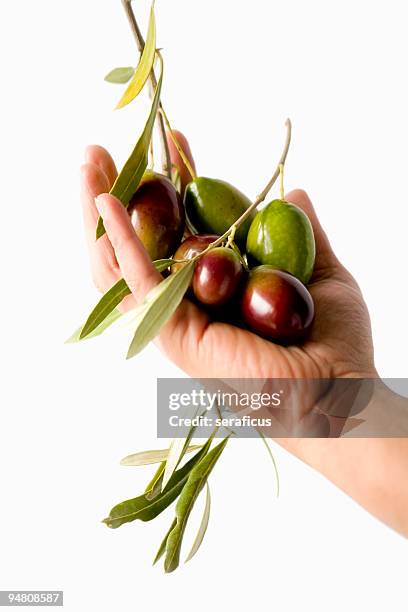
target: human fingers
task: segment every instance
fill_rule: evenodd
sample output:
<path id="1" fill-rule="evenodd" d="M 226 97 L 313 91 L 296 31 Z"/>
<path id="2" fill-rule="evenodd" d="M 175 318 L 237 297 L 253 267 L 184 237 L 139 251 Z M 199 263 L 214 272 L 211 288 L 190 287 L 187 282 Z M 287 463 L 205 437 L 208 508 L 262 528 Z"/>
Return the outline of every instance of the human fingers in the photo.
<path id="1" fill-rule="evenodd" d="M 173 165 L 178 168 L 180 172 L 181 190 L 183 195 L 185 188 L 193 179 L 193 178 L 189 170 L 185 164 L 170 134 L 167 132 L 167 137 L 171 159 Z M 192 170 L 196 173 L 196 168 L 189 144 L 185 136 L 179 131 L 173 130 L 174 135 L 191 165 Z"/>
<path id="2" fill-rule="evenodd" d="M 122 275 L 138 303 L 142 302 L 147 293 L 163 279 L 154 267 L 146 250 L 134 231 L 126 210 L 120 201 L 113 196 L 106 193 L 98 196 L 95 201 L 97 209 L 103 220 L 107 235 L 111 244 Z"/>
<path id="3" fill-rule="evenodd" d="M 85 159 L 86 163 L 92 164 L 100 168 L 105 175 L 108 181 L 108 191 L 110 190 L 117 177 L 117 169 L 112 157 L 106 149 L 98 145 L 89 145 L 85 151 Z"/>
<path id="4" fill-rule="evenodd" d="M 296 205 L 304 211 L 310 219 L 314 232 L 316 244 L 316 256 L 315 271 L 319 273 L 340 268 L 340 264 L 335 255 L 328 238 L 319 220 L 314 207 L 308 195 L 304 190 L 296 189 L 287 194 L 285 198 L 287 201 Z"/>
<path id="5" fill-rule="evenodd" d="M 153 265 L 147 252 L 135 233 L 125 209 L 116 198 L 108 194 L 102 194 L 96 200 L 96 205 L 103 220 L 106 231 L 114 250 L 121 272 L 137 303 L 141 303 L 149 291 L 162 281 L 162 277 Z M 157 342 L 162 350 L 171 360 L 188 373 L 202 372 L 206 370 L 206 359 L 210 361 L 210 355 L 215 347 L 207 345 L 205 358 L 200 356 L 199 345 L 208 326 L 208 316 L 187 300 L 183 300 L 179 307 L 161 331 Z"/>
<path id="6" fill-rule="evenodd" d="M 113 249 L 110 243 L 109 238 L 105 235 L 96 241 L 95 234 L 96 228 L 99 215 L 94 202 L 96 196 L 107 191 L 108 187 L 108 180 L 106 176 L 98 166 L 89 163 L 81 166 L 81 200 L 85 230 L 91 265 L 92 277 L 95 284 L 100 291 L 104 293 L 119 279 L 120 273 Z"/>

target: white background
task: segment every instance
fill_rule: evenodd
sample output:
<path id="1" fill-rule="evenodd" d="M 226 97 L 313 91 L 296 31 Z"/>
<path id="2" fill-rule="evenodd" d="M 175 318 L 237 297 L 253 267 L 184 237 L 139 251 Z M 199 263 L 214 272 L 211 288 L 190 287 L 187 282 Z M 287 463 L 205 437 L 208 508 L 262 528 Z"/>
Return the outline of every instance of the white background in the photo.
<path id="1" fill-rule="evenodd" d="M 212 477 L 213 511 L 205 543 L 196 559 L 169 577 L 149 564 L 171 519 L 171 513 L 150 524 L 134 524 L 110 532 L 100 521 L 114 503 L 139 493 L 152 471 L 120 468 L 119 459 L 130 452 L 163 445 L 155 439 L 155 378 L 179 374 L 152 346 L 131 363 L 123 361 L 128 339 L 118 337 L 67 347 L 62 344 L 98 298 L 90 282 L 78 200 L 78 170 L 86 143 L 99 143 L 109 147 L 120 166 L 133 146 L 149 109 L 145 97 L 122 112 L 112 112 L 122 89 L 104 83 L 103 75 L 114 66 L 135 64 L 137 54 L 118 0 L 29 1 L 0 3 L 1 99 L 1 187 L 2 355 L 0 478 L 0 589 L 65 589 L 66 610 L 128 611 L 142 609 L 207 610 L 211 608 L 298 610 L 406 610 L 406 541 L 373 519 L 327 481 L 276 447 L 283 491 L 276 501 L 271 468 L 260 442 L 236 441 L 226 452 Z M 406 2 L 293 0 L 283 2 L 222 0 L 157 0 L 158 41 L 166 60 L 163 100 L 173 124 L 188 133 L 201 174 L 229 180 L 252 197 L 258 193 L 271 174 L 282 145 L 286 115 L 294 121 L 294 141 L 287 168 L 287 188 L 307 188 L 339 256 L 359 280 L 371 312 L 378 370 L 385 377 L 407 376 L 407 297 L 406 278 L 408 206 L 406 180 L 408 129 L 406 75 Z M 145 29 L 148 4 L 134 2 Z"/>

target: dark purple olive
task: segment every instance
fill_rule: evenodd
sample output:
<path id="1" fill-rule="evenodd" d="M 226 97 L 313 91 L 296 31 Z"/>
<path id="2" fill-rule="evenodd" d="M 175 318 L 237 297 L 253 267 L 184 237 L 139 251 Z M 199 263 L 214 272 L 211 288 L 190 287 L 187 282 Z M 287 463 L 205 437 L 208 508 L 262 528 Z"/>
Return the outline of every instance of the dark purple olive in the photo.
<path id="1" fill-rule="evenodd" d="M 248 281 L 244 289 L 241 304 L 241 310 L 244 320 L 251 330 L 264 337 L 282 344 L 290 344 L 295 343 L 303 339 L 311 327 L 314 316 L 314 305 L 313 300 L 308 290 L 300 281 L 290 274 L 276 269 L 270 266 L 265 265 L 253 269 L 250 273 Z"/>
<path id="2" fill-rule="evenodd" d="M 144 175 L 136 192 L 129 204 L 128 210 L 132 224 L 139 238 L 148 252 L 152 260 L 164 259 L 172 255 L 179 245 L 183 235 L 185 222 L 184 208 L 179 194 L 170 180 L 163 175 L 148 171 Z"/>
<path id="3" fill-rule="evenodd" d="M 220 237 L 216 235 L 192 235 L 184 240 L 177 250 L 174 256 L 174 260 L 189 260 L 201 253 L 211 244 L 217 240 Z M 182 266 L 182 264 L 176 264 L 172 266 L 172 273 L 177 272 Z"/>
<path id="4" fill-rule="evenodd" d="M 193 279 L 193 290 L 196 297 L 201 303 L 211 306 L 219 306 L 226 303 L 232 298 L 238 287 L 242 278 L 243 272 L 243 267 L 237 254 L 230 248 L 219 247 L 213 249 L 203 256 L 198 262 L 195 269 Z"/>

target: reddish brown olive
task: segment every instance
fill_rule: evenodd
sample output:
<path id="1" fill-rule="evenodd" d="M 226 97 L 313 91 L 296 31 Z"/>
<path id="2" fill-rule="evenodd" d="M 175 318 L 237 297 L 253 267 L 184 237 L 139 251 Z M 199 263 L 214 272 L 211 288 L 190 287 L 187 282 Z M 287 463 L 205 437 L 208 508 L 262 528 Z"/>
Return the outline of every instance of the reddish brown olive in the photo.
<path id="1" fill-rule="evenodd" d="M 300 281 L 290 274 L 266 265 L 255 268 L 251 271 L 248 281 L 244 289 L 241 302 L 241 310 L 243 318 L 251 330 L 264 337 L 282 344 L 291 344 L 303 339 L 310 329 L 314 316 L 314 305 L 313 300 L 308 290 Z"/>
<path id="2" fill-rule="evenodd" d="M 192 235 L 184 240 L 177 250 L 174 256 L 174 260 L 189 260 L 201 253 L 211 244 L 217 240 L 220 237 L 216 235 Z M 172 266 L 172 273 L 177 272 L 182 266 L 182 264 L 176 264 Z"/>
<path id="3" fill-rule="evenodd" d="M 171 256 L 177 248 L 183 236 L 185 220 L 184 209 L 180 195 L 170 180 L 163 175 L 148 171 L 144 175 L 140 184 L 129 204 L 128 210 L 132 224 L 137 234 L 153 261 Z"/>
<path id="4" fill-rule="evenodd" d="M 200 259 L 196 265 L 193 278 L 193 288 L 195 296 L 201 303 L 211 306 L 219 306 L 229 301 L 233 296 L 239 286 L 243 273 L 243 267 L 237 254 L 230 248 L 219 247 L 211 250 Z"/>

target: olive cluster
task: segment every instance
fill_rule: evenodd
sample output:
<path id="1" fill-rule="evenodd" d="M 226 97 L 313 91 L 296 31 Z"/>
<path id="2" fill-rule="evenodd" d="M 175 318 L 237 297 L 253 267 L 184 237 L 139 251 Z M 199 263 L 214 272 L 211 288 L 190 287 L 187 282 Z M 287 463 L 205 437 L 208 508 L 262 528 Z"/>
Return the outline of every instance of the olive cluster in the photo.
<path id="1" fill-rule="evenodd" d="M 173 183 L 163 175 L 149 171 L 145 175 L 128 208 L 133 227 L 153 260 L 163 259 L 172 256 L 175 262 L 186 262 L 203 253 L 197 260 L 189 296 L 209 312 L 213 318 L 247 328 L 261 336 L 282 344 L 289 344 L 301 341 L 310 329 L 314 316 L 313 300 L 306 286 L 312 276 L 315 259 L 315 240 L 310 220 L 301 209 L 282 199 L 273 201 L 257 212 L 253 211 L 236 229 L 231 239 L 213 248 L 208 248 L 225 234 L 251 205 L 251 201 L 233 186 L 223 181 L 200 177 L 194 179 L 186 188 L 183 200 Z M 184 263 L 175 263 L 171 268 L 172 273 L 177 272 Z"/>

